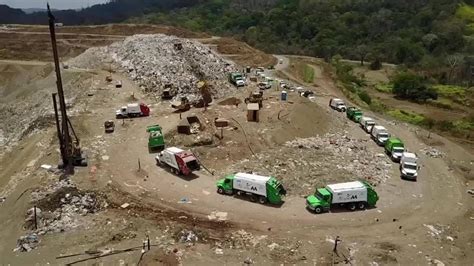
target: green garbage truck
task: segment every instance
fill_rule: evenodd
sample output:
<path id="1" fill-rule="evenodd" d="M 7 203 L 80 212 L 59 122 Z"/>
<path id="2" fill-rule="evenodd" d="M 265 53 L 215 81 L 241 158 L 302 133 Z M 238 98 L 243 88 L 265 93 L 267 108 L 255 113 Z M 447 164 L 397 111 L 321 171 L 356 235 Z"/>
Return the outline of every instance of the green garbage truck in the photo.
<path id="1" fill-rule="evenodd" d="M 248 196 L 252 202 L 258 201 L 259 203 L 264 204 L 268 202 L 272 204 L 280 204 L 283 202 L 283 198 L 286 194 L 286 191 L 280 182 L 275 177 L 267 176 L 262 176 L 254 174 L 244 173 L 237 173 L 235 174 L 229 175 L 217 181 L 217 193 L 222 194 Z"/>
<path id="2" fill-rule="evenodd" d="M 391 160 L 395 162 L 399 162 L 405 150 L 404 144 L 402 140 L 393 136 L 386 141 L 385 146 L 385 150 L 386 154 L 390 156 Z"/>
<path id="3" fill-rule="evenodd" d="M 318 188 L 314 194 L 307 197 L 306 202 L 307 208 L 317 214 L 327 211 L 334 207 L 347 207 L 349 210 L 354 211 L 358 209 L 362 210 L 366 208 L 375 206 L 379 196 L 377 194 L 371 185 L 364 181 L 354 181 L 352 182 L 341 183 L 328 185 L 323 188 Z"/>
<path id="4" fill-rule="evenodd" d="M 230 83 L 231 83 L 237 87 L 245 86 L 245 82 L 244 78 L 242 74 L 238 72 L 231 72 L 233 73 L 229 73 L 228 78 Z"/>
<path id="5" fill-rule="evenodd" d="M 351 120 L 357 122 L 359 122 L 363 115 L 362 111 L 356 107 L 348 107 L 346 111 L 346 116 Z"/>
<path id="6" fill-rule="evenodd" d="M 149 133 L 148 144 L 148 148 L 150 152 L 154 152 L 163 150 L 165 148 L 165 144 L 164 137 L 162 133 L 162 128 L 157 123 L 156 125 L 152 125 L 147 127 L 147 132 Z"/>

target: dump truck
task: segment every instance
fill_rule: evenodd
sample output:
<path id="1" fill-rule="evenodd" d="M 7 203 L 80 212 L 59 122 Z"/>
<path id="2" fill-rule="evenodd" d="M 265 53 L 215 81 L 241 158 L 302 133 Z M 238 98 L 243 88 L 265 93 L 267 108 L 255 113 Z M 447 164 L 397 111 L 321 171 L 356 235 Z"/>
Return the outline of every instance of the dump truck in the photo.
<path id="1" fill-rule="evenodd" d="M 259 203 L 264 204 L 268 202 L 272 204 L 280 204 L 283 202 L 283 198 L 286 194 L 286 191 L 280 182 L 275 177 L 258 175 L 247 173 L 237 173 L 235 174 L 226 176 L 226 177 L 217 181 L 217 193 L 222 194 L 235 195 L 233 194 L 249 196 L 252 202 L 258 201 Z"/>
<path id="2" fill-rule="evenodd" d="M 417 172 L 419 169 L 419 167 L 417 163 L 418 159 L 415 153 L 405 152 L 403 152 L 400 161 L 400 165 L 399 167 L 402 179 L 407 179 L 416 181 L 417 179 Z"/>
<path id="3" fill-rule="evenodd" d="M 362 111 L 356 107 L 348 107 L 346 111 L 346 117 L 355 122 L 359 122 L 363 115 Z"/>
<path id="4" fill-rule="evenodd" d="M 162 129 L 160 125 L 157 124 L 155 125 L 148 126 L 146 131 L 149 133 L 148 144 L 148 148 L 150 152 L 159 151 L 163 150 L 165 148 L 165 144 L 164 137 L 162 133 Z"/>
<path id="5" fill-rule="evenodd" d="M 371 132 L 371 137 L 379 146 L 383 146 L 390 136 L 390 134 L 387 129 L 383 126 L 379 125 L 376 125 L 372 127 Z"/>
<path id="6" fill-rule="evenodd" d="M 125 118 L 134 117 L 149 116 L 150 112 L 150 110 L 148 106 L 142 103 L 138 104 L 139 103 L 131 103 L 133 104 L 128 104 L 120 109 L 116 111 L 116 118 Z"/>
<path id="7" fill-rule="evenodd" d="M 104 122 L 104 125 L 105 133 L 110 133 L 114 132 L 115 125 L 114 121 L 110 120 L 108 120 Z"/>
<path id="8" fill-rule="evenodd" d="M 345 112 L 347 108 L 343 100 L 336 98 L 331 98 L 329 102 L 329 105 L 331 108 L 340 112 Z"/>
<path id="9" fill-rule="evenodd" d="M 160 152 L 155 158 L 157 165 L 165 166 L 169 167 L 171 171 L 177 175 L 182 175 L 186 176 L 191 174 L 194 171 L 200 170 L 200 165 L 197 159 L 193 153 L 189 151 L 185 151 L 179 148 L 175 147 L 169 147 Z"/>
<path id="10" fill-rule="evenodd" d="M 391 137 L 386 141 L 385 146 L 385 151 L 390 157 L 393 161 L 398 162 L 399 162 L 401 158 L 404 151 L 405 151 L 404 144 L 401 139 L 395 137 Z"/>
<path id="11" fill-rule="evenodd" d="M 352 181 L 354 182 L 341 183 L 328 185 L 323 188 L 317 188 L 315 193 L 307 197 L 306 200 L 307 208 L 318 214 L 329 210 L 334 207 L 346 207 L 350 210 L 353 211 L 357 209 L 362 210 L 366 208 L 375 206 L 379 196 L 377 194 L 371 185 L 364 181 Z"/>
<path id="12" fill-rule="evenodd" d="M 367 132 L 365 133 L 370 133 L 370 132 L 372 128 L 375 124 L 375 120 L 369 117 L 363 116 L 360 120 L 359 122 L 362 129 L 365 129 L 363 130 Z"/>
<path id="13" fill-rule="evenodd" d="M 233 73 L 229 73 L 229 82 L 230 82 L 234 85 L 238 87 L 245 86 L 245 82 L 242 74 L 238 72 L 231 72 Z"/>

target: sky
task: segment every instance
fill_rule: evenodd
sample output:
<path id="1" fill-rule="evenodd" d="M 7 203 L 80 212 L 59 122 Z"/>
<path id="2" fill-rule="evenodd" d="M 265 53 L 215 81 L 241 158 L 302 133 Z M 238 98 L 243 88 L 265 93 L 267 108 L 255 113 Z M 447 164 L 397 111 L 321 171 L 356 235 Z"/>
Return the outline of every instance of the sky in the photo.
<path id="1" fill-rule="evenodd" d="M 0 4 L 5 4 L 13 8 L 46 8 L 46 2 L 49 2 L 51 8 L 58 9 L 77 9 L 94 5 L 94 4 L 103 3 L 107 2 L 107 0 L 0 0 Z"/>

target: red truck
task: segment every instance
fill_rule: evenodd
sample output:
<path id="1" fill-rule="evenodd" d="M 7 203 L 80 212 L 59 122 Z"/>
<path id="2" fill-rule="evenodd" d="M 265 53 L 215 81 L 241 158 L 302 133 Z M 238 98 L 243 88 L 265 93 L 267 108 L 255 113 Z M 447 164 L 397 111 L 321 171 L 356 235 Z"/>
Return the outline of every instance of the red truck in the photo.
<path id="1" fill-rule="evenodd" d="M 172 172 L 178 175 L 185 175 L 185 176 L 189 175 L 194 171 L 200 170 L 200 165 L 197 159 L 193 153 L 189 151 L 185 151 L 181 149 L 174 147 L 169 147 L 159 153 L 155 158 L 157 165 L 166 165 L 171 168 Z"/>

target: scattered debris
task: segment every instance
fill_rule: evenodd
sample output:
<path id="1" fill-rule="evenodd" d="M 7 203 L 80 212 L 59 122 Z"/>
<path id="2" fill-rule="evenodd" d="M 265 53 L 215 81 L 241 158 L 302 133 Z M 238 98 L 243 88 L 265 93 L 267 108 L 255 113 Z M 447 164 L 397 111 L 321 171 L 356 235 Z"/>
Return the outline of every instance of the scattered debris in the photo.
<path id="1" fill-rule="evenodd" d="M 120 207 L 124 209 L 125 209 L 131 205 L 129 203 L 125 203 L 120 206 Z"/>
<path id="2" fill-rule="evenodd" d="M 179 241 L 183 243 L 194 243 L 198 241 L 199 239 L 198 237 L 193 231 L 184 229 L 185 230 L 180 231 L 179 236 Z"/>
<path id="3" fill-rule="evenodd" d="M 208 214 L 208 219 L 211 220 L 223 221 L 227 220 L 227 216 L 228 214 L 227 212 L 223 212 L 213 211 L 209 216 Z"/>
<path id="4" fill-rule="evenodd" d="M 15 249 L 13 250 L 14 252 L 18 251 L 23 252 L 28 252 L 34 249 L 36 249 L 40 241 L 37 234 L 36 233 L 32 233 L 24 236 L 21 236 L 17 241 L 17 245 Z"/>
<path id="5" fill-rule="evenodd" d="M 428 148 L 421 149 L 420 152 L 424 153 L 424 154 L 433 158 L 443 158 L 445 154 L 445 153 L 442 152 L 432 147 L 426 147 Z"/>

